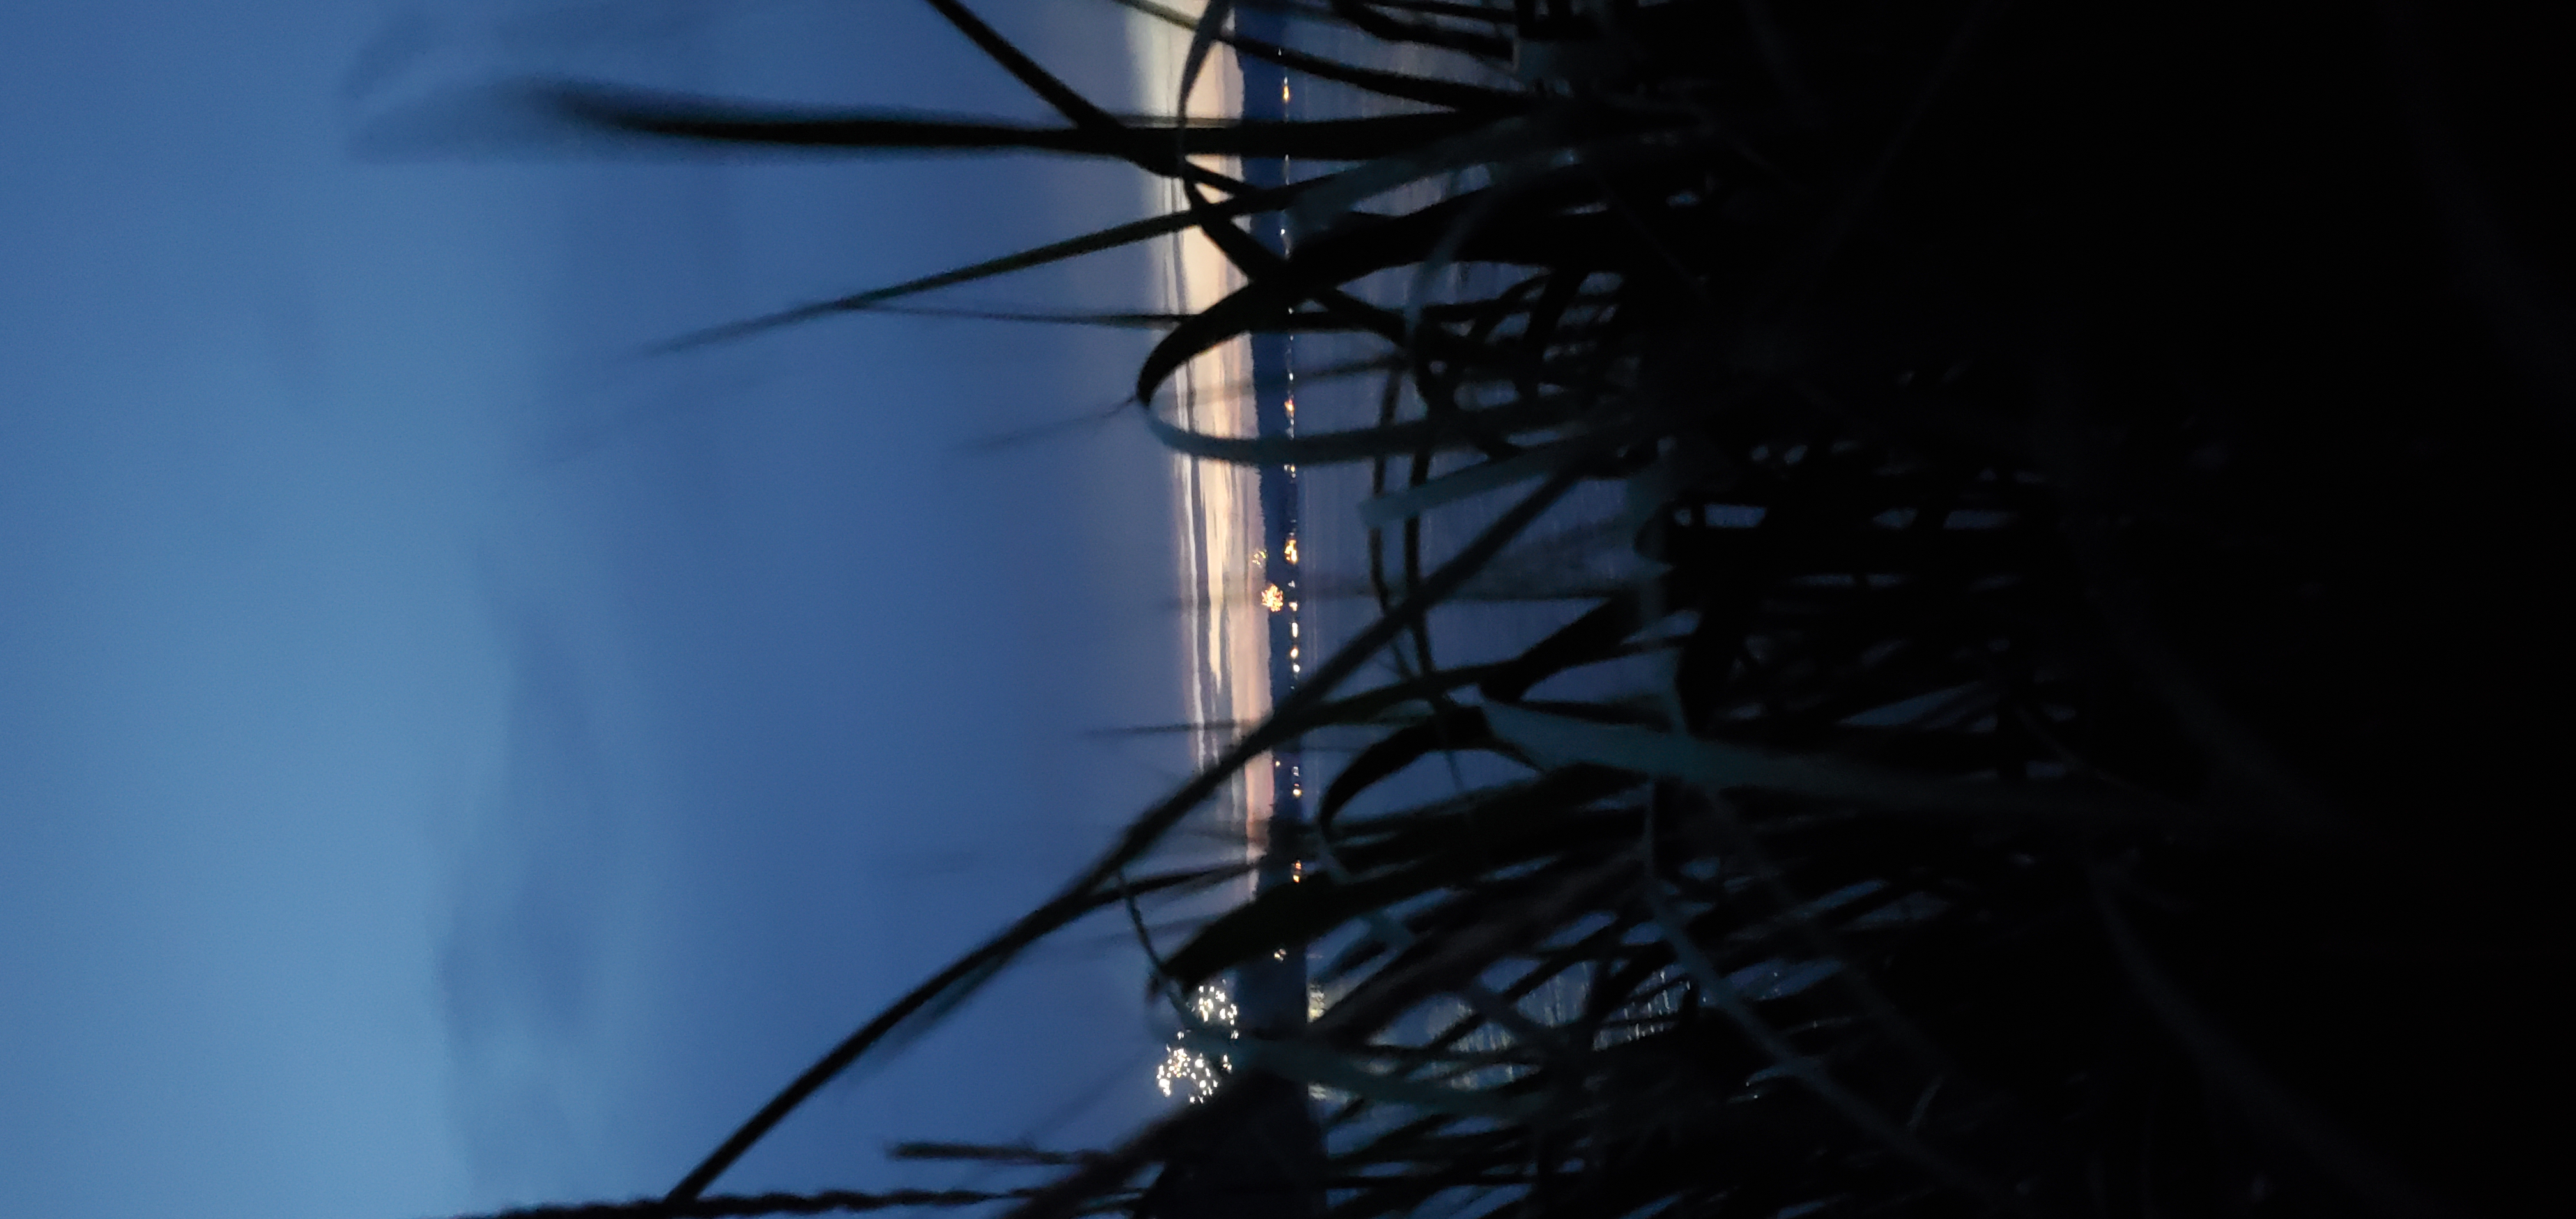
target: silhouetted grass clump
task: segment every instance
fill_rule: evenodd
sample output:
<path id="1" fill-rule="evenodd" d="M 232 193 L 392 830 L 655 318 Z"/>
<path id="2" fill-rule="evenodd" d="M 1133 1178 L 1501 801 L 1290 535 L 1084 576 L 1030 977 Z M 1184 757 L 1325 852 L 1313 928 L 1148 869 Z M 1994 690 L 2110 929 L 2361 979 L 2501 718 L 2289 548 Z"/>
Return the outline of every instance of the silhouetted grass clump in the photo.
<path id="1" fill-rule="evenodd" d="M 1363 512 L 1380 617 L 1062 892 L 843 1043 L 645 1214 L 708 1214 L 707 1186 L 823 1081 L 1079 917 L 1212 879 L 1129 874 L 1237 769 L 1292 739 L 1358 739 L 1287 851 L 1306 869 L 1156 955 L 1174 995 L 1237 966 L 1322 943 L 1330 1005 L 1299 1033 L 1241 1038 L 1236 1083 L 1102 1151 L 1038 1163 L 1057 1175 L 1005 1201 L 1029 1219 L 1121 1209 L 1162 1214 L 1938 1215 L 2507 1214 L 2557 1190 L 2546 1117 L 2568 1093 L 2545 993 L 2565 975 L 2563 888 L 2543 830 L 2560 818 L 2576 582 L 2565 577 L 2576 381 L 2563 216 L 2535 203 L 2511 124 L 2576 115 L 2528 47 L 2548 32 L 2401 5 L 2008 6 L 1995 0 L 1603 3 L 1353 0 L 1232 6 L 1375 39 L 1380 56 L 1350 63 L 1231 33 L 1222 3 L 1198 26 L 1188 73 L 1222 48 L 1384 101 L 1383 113 L 1287 122 L 1174 122 L 1113 116 L 1077 96 L 951 0 L 928 2 L 1063 116 L 1047 129 L 891 114 L 787 114 L 589 86 L 547 85 L 546 103 L 604 130 L 664 138 L 883 148 L 1026 148 L 1112 158 L 1182 183 L 1187 210 L 705 336 L 892 306 L 923 292 L 1194 228 L 1244 271 L 1248 286 L 1198 315 L 1070 318 L 1164 329 L 1133 390 L 1146 425 L 1181 453 L 1247 463 L 1373 463 L 1382 491 Z M 1150 408 L 1189 357 L 1246 334 L 1284 330 L 1374 336 L 1385 410 L 1376 425 L 1262 438 L 1194 434 Z M 1633 584 L 1573 589 L 1583 612 L 1501 663 L 1433 664 L 1431 611 L 1498 567 L 1530 525 L 1583 483 L 1621 487 L 1627 512 L 1599 544 L 1632 548 L 1651 574 Z M 1370 798 L 1418 760 L 1493 759 L 1439 802 L 1398 808 Z M 1429 554 L 1420 521 L 1508 490 L 1464 544 Z M 1221 173 L 1216 156 L 1290 156 L 1312 176 L 1260 190 Z M 1330 1090 L 1320 1149 L 1270 1118 L 1310 1084 Z M 1564 677 L 1629 674 L 1628 697 L 1548 697 Z M 1277 254 L 1240 226 L 1283 212 L 1295 239 Z"/>

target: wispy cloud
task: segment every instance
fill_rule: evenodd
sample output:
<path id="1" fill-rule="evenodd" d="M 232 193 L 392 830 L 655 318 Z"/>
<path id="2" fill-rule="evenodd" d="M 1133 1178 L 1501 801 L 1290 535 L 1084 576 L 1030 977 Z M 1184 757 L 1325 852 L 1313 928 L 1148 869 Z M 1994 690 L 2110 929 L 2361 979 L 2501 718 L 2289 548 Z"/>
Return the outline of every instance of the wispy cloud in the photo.
<path id="1" fill-rule="evenodd" d="M 504 761 L 454 864 L 448 925 L 438 954 L 443 1010 L 455 1074 L 456 1115 L 481 1195 L 556 1196 L 596 1173 L 598 1149 L 585 1132 L 591 1099 L 580 1070 L 587 1033 L 596 1019 L 618 841 L 582 665 L 562 627 L 539 613 L 521 613 L 507 632 L 513 686 L 508 705 Z"/>

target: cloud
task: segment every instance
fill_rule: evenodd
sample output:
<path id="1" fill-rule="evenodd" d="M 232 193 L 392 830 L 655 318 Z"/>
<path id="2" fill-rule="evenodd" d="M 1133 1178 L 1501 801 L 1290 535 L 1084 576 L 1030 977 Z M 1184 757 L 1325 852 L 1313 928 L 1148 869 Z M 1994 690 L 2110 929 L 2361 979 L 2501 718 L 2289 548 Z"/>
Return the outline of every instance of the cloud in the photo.
<path id="1" fill-rule="evenodd" d="M 480 1193 L 514 1197 L 557 1196 L 597 1173 L 595 1141 L 585 1136 L 595 1091 L 582 1069 L 601 1008 L 601 964 L 607 954 L 619 843 L 594 726 L 592 689 L 565 631 L 539 614 L 521 614 L 508 633 L 513 688 L 508 705 L 505 761 L 453 863 L 448 925 L 438 953 L 443 1013 L 451 1056 L 457 1119 Z"/>

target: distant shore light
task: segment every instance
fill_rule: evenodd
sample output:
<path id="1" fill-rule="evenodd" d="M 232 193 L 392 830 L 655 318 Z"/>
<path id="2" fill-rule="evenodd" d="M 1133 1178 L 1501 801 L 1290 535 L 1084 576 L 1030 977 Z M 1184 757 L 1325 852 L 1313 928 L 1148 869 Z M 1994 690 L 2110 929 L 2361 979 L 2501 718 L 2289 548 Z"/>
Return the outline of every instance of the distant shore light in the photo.
<path id="1" fill-rule="evenodd" d="M 1285 603 L 1284 595 L 1278 585 L 1272 584 L 1266 586 L 1261 595 L 1261 603 L 1268 611 L 1279 612 Z"/>

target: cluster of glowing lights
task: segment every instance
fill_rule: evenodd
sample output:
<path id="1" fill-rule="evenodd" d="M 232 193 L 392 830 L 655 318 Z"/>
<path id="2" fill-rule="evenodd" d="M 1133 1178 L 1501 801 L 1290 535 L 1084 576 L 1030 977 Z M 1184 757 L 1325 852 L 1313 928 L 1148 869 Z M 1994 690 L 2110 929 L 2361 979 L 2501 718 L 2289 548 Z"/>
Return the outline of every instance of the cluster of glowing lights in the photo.
<path id="1" fill-rule="evenodd" d="M 1201 1103 L 1215 1092 L 1232 1068 L 1230 1056 L 1221 1047 L 1213 1054 L 1187 1045 L 1192 1029 L 1178 1030 L 1156 1072 L 1156 1085 L 1166 1098 L 1178 1093 L 1189 1103 Z M 1234 1027 L 1239 1013 L 1227 986 L 1219 980 L 1199 985 L 1187 1006 L 1203 1033 L 1223 1030 L 1228 1040 L 1240 1036 Z"/>
<path id="2" fill-rule="evenodd" d="M 1180 1046 L 1167 1047 L 1166 1059 L 1157 1067 L 1156 1080 L 1162 1095 L 1169 1097 L 1178 1092 L 1188 1104 L 1202 1103 L 1216 1091 L 1230 1065 L 1213 1065 L 1207 1055 L 1197 1053 Z"/>
<path id="3" fill-rule="evenodd" d="M 1225 981 L 1217 980 L 1201 984 L 1189 999 L 1187 1009 L 1195 1024 L 1176 1032 L 1155 1072 L 1156 1087 L 1164 1097 L 1180 1096 L 1188 1103 L 1201 1103 L 1213 1095 L 1232 1071 L 1231 1057 L 1221 1043 L 1204 1050 L 1191 1043 L 1195 1032 L 1201 1046 L 1221 1030 L 1226 1040 L 1238 1039 L 1238 1010 Z M 1268 613 L 1295 612 L 1299 607 L 1277 583 L 1265 583 L 1258 600 Z M 1298 543 L 1293 534 L 1284 540 L 1279 558 L 1292 568 L 1299 563 Z M 1266 549 L 1255 549 L 1248 556 L 1253 571 L 1263 570 L 1270 557 Z M 1302 797 L 1303 789 L 1294 765 L 1289 764 L 1291 797 Z M 1288 651 L 1292 672 L 1302 672 L 1300 647 L 1292 644 Z M 1309 989 L 1309 1012 L 1319 1014 L 1323 996 L 1319 989 Z M 1303 861 L 1292 864 L 1294 882 L 1304 880 Z M 1301 636 L 1300 624 L 1293 617 L 1288 625 L 1291 638 Z M 1293 431 L 1295 404 L 1292 394 L 1285 403 Z M 1285 472 L 1293 477 L 1297 467 L 1285 465 Z M 1284 949 L 1273 956 L 1284 961 Z M 1283 84 L 1282 101 L 1289 96 Z"/>

